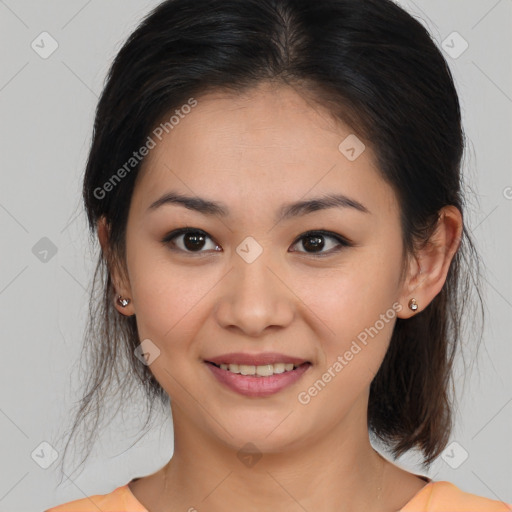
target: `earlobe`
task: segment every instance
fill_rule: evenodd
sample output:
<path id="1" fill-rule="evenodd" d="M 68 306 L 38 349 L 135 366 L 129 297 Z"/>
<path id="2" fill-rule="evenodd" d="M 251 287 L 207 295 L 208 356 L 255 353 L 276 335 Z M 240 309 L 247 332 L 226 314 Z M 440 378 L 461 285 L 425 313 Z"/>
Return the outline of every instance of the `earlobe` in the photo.
<path id="1" fill-rule="evenodd" d="M 114 300 L 115 307 L 119 312 L 125 316 L 132 316 L 135 314 L 131 299 L 128 298 L 122 295 L 117 295 Z"/>
<path id="2" fill-rule="evenodd" d="M 122 285 L 116 267 L 109 257 L 108 245 L 109 241 L 109 231 L 104 215 L 98 220 L 97 227 L 97 232 L 103 256 L 106 260 L 107 265 L 112 277 L 112 281 L 116 294 L 113 299 L 114 305 L 118 311 L 124 315 L 129 316 L 134 314 L 132 302 L 130 297 L 131 293 L 129 286 Z"/>
<path id="3" fill-rule="evenodd" d="M 402 294 L 399 298 L 399 302 L 403 306 L 397 316 L 403 319 L 409 318 L 420 312 L 424 309 L 422 301 L 420 297 L 420 290 L 418 290 L 424 277 L 422 269 L 416 256 L 412 256 L 409 261 L 409 265 L 407 277 L 404 282 L 402 289 Z"/>
<path id="4" fill-rule="evenodd" d="M 455 206 L 450 205 L 445 207 L 440 211 L 436 227 L 428 241 L 418 250 L 413 258 L 414 262 L 409 268 L 409 274 L 404 284 L 402 296 L 399 301 L 403 304 L 408 304 L 408 308 L 403 308 L 398 317 L 403 318 L 408 318 L 421 312 L 438 294 L 444 286 L 450 265 L 460 245 L 463 227 L 462 216 L 460 212 Z"/>

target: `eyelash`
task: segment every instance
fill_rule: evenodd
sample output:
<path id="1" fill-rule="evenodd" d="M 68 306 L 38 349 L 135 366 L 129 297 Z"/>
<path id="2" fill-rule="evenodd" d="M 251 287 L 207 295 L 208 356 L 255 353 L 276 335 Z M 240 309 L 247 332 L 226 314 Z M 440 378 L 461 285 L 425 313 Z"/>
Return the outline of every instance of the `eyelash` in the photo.
<path id="1" fill-rule="evenodd" d="M 313 231 L 308 231 L 296 238 L 292 245 L 295 245 L 302 240 L 316 236 L 320 236 L 333 239 L 338 242 L 338 246 L 326 252 L 321 252 L 317 253 L 313 252 L 297 251 L 291 251 L 309 255 L 310 255 L 316 258 L 320 258 L 331 255 L 340 251 L 344 248 L 354 246 L 354 244 L 349 240 L 336 233 L 323 230 L 311 230 Z M 167 234 L 161 241 L 165 246 L 174 245 L 174 239 L 182 235 L 189 233 L 198 234 L 213 240 L 207 233 L 200 229 L 189 227 L 185 227 L 173 231 Z M 207 251 L 187 251 L 179 248 L 171 247 L 171 250 L 195 256 L 200 255 Z M 214 242 L 217 246 L 219 245 Z"/>

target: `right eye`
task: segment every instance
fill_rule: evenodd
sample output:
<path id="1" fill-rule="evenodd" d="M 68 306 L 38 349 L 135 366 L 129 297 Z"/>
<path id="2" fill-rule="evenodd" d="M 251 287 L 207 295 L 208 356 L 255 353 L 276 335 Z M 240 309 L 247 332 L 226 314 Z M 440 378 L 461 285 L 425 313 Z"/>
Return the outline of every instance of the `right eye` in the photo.
<path id="1" fill-rule="evenodd" d="M 199 229 L 189 227 L 185 227 L 173 231 L 169 233 L 162 239 L 162 243 L 168 246 L 171 250 L 191 254 L 209 252 L 202 250 L 206 244 L 205 240 L 209 239 L 213 241 L 207 233 Z M 220 247 L 218 244 L 212 243 L 213 249 L 216 253 Z"/>

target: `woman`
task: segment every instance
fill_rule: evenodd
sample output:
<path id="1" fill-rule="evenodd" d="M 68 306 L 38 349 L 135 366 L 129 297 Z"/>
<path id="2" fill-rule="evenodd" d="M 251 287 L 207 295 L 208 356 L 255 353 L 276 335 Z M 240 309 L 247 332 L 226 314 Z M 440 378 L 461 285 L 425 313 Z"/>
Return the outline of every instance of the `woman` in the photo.
<path id="1" fill-rule="evenodd" d="M 105 495 L 96 495 L 51 508 L 49 512 L 90 510 L 163 512 L 172 510 L 331 511 L 510 511 L 508 504 L 467 493 L 450 483 L 410 473 L 383 457 L 370 443 L 372 433 L 397 456 L 417 448 L 427 466 L 446 448 L 452 426 L 451 366 L 458 343 L 474 247 L 463 221 L 460 166 L 464 145 L 458 97 L 446 62 L 422 25 L 389 0 L 169 0 L 150 14 L 118 53 L 99 103 L 83 189 L 88 220 L 102 247 L 98 270 L 104 269 L 103 309 L 92 309 L 89 341 L 97 362 L 74 427 L 95 411 L 112 376 L 124 372 L 123 357 L 129 362 L 129 379 L 144 385 L 150 404 L 170 401 L 174 430 L 174 453 L 167 464 L 152 474 L 134 479 Z"/>

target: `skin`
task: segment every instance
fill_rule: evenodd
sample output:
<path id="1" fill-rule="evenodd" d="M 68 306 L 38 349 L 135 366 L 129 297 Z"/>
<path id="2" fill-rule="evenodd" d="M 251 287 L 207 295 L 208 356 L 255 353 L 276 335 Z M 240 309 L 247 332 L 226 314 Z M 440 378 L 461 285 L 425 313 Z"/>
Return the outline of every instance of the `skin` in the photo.
<path id="1" fill-rule="evenodd" d="M 170 396 L 175 437 L 173 456 L 163 469 L 129 484 L 134 496 L 151 512 L 197 509 L 211 512 L 237 510 L 269 511 L 273 510 L 372 511 L 399 510 L 425 485 L 425 481 L 380 456 L 370 445 L 367 426 L 368 388 L 385 355 L 396 318 L 391 319 L 306 406 L 298 401 L 297 395 L 314 384 L 361 333 L 397 303 L 402 307 L 397 316 L 404 319 L 420 312 L 441 291 L 451 261 L 460 243 L 462 217 L 455 207 L 444 207 L 431 243 L 413 257 L 403 259 L 399 207 L 394 190 L 380 177 L 370 143 L 356 161 L 349 161 L 337 147 L 352 131 L 290 86 L 263 83 L 242 96 L 217 92 L 198 98 L 198 105 L 152 149 L 138 178 L 131 203 L 127 227 L 126 275 L 112 268 L 117 292 L 132 301 L 125 309 L 115 304 L 121 314 L 136 316 L 141 341 L 149 338 L 161 353 L 148 367 Z M 237 394 L 216 381 L 203 360 L 228 352 L 256 353 L 273 351 L 304 358 L 313 364 L 297 383 L 269 397 L 257 398 Z M 274 216 L 283 204 L 337 192 L 363 203 L 369 214 L 350 208 L 331 208 L 275 223 Z M 165 205 L 148 213 L 148 206 L 169 190 L 222 202 L 230 209 L 229 217 L 208 216 L 177 205 Z M 309 230 L 321 229 L 340 234 L 355 244 L 321 258 L 300 236 Z M 183 235 L 166 245 L 160 242 L 167 233 L 185 226 L 205 231 L 209 237 L 197 252 L 186 252 Z M 248 235 L 255 239 L 264 252 L 249 264 L 235 250 Z M 236 454 L 250 441 L 263 457 L 250 467 L 242 463 Z M 103 248 L 108 244 L 108 231 L 102 219 L 98 225 L 98 235 Z M 339 244 L 325 236 L 324 255 Z M 420 306 L 416 313 L 406 307 L 413 296 Z"/>

